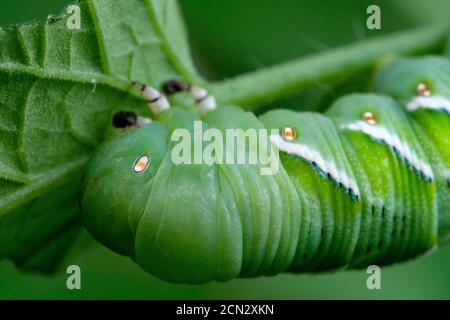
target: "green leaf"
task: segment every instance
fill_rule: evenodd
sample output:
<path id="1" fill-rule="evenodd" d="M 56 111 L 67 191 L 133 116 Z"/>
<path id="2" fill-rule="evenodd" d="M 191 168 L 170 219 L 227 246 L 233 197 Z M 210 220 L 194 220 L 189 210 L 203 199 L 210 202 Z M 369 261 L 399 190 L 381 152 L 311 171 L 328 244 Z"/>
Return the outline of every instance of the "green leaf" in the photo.
<path id="1" fill-rule="evenodd" d="M 123 1 L 97 0 L 87 0 L 89 9 L 93 16 L 93 21 L 99 41 L 99 45 L 104 73 L 122 79 L 133 79 L 157 85 L 168 79 L 181 75 L 189 80 L 197 79 L 196 73 L 191 60 L 188 46 L 176 1 L 172 0 L 167 1 L 161 0 L 133 0 Z"/>
<path id="2" fill-rule="evenodd" d="M 10 252 L 0 249 L 0 256 L 11 256 L 20 264 L 32 269 L 45 266 L 42 261 L 53 261 L 70 237 L 58 233 L 62 227 L 58 220 L 64 217 L 58 213 L 68 209 L 71 217 L 78 213 L 76 197 L 64 204 L 51 191 L 69 183 L 74 179 L 79 180 L 85 163 L 105 135 L 110 125 L 112 111 L 120 109 L 138 110 L 142 114 L 148 113 L 146 104 L 130 94 L 131 80 L 139 80 L 157 86 L 174 77 L 193 81 L 198 78 L 191 61 L 184 29 L 176 2 L 172 0 L 86 0 L 78 3 L 81 10 L 81 30 L 69 30 L 66 26 L 67 15 L 54 22 L 20 25 L 0 30 L 0 248 L 10 248 Z M 55 207 L 42 209 L 41 203 L 28 203 L 49 192 L 41 201 L 55 202 Z M 37 224 L 28 231 L 24 231 L 31 215 Z M 47 245 L 45 239 L 60 237 L 57 244 Z M 68 184 L 75 196 L 78 191 L 78 184 Z M 37 247 L 42 247 L 41 255 L 31 256 L 30 250 L 36 253 Z M 20 233 L 20 241 L 14 236 Z"/>
<path id="3" fill-rule="evenodd" d="M 73 175 L 70 183 L 60 188 L 54 190 L 18 209 L 12 211 L 0 218 L 0 256 L 8 256 L 20 267 L 27 270 L 52 271 L 57 265 L 71 241 L 75 236 L 80 227 L 80 221 L 78 205 L 78 192 L 80 181 L 77 175 Z"/>

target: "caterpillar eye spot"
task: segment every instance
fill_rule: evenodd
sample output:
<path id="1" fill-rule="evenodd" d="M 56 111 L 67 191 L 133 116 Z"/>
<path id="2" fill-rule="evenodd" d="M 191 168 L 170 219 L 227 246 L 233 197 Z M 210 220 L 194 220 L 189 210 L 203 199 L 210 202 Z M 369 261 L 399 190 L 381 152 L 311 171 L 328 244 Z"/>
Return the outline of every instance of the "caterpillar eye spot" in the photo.
<path id="1" fill-rule="evenodd" d="M 296 131 L 291 127 L 288 126 L 281 129 L 280 134 L 285 141 L 294 141 L 296 137 Z"/>
<path id="2" fill-rule="evenodd" d="M 376 119 L 375 115 L 371 112 L 364 112 L 362 115 L 362 120 L 371 125 L 375 125 L 376 123 Z"/>
<path id="3" fill-rule="evenodd" d="M 424 83 L 419 83 L 417 86 L 416 90 L 416 94 L 422 96 L 426 97 L 431 96 L 431 90 L 428 85 L 427 85 Z"/>
<path id="4" fill-rule="evenodd" d="M 150 162 L 150 160 L 149 156 L 145 155 L 142 155 L 134 162 L 133 167 L 133 172 L 136 173 L 141 173 L 145 171 L 147 169 Z"/>

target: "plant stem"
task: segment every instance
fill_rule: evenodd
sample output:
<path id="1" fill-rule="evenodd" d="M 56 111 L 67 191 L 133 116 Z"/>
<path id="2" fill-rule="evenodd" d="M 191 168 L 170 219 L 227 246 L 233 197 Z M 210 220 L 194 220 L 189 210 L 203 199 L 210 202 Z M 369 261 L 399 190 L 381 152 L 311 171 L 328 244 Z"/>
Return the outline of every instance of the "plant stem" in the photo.
<path id="1" fill-rule="evenodd" d="M 447 25 L 440 24 L 407 31 L 399 32 L 392 35 L 371 39 L 355 44 L 342 47 L 282 64 L 239 76 L 235 78 L 212 84 L 209 88 L 212 94 L 216 96 L 220 105 L 238 105 L 249 110 L 253 110 L 260 106 L 275 100 L 310 88 L 319 83 L 332 83 L 340 79 L 348 77 L 357 72 L 373 66 L 382 59 L 392 58 L 399 55 L 408 55 L 429 52 L 436 48 L 443 49 L 447 36 Z"/>

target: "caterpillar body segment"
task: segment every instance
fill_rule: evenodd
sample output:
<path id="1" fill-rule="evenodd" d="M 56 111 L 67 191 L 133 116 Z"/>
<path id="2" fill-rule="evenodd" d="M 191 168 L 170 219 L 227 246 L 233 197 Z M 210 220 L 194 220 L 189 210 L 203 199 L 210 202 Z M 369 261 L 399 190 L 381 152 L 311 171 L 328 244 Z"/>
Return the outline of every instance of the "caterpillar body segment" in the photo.
<path id="1" fill-rule="evenodd" d="M 448 186 L 442 184 L 446 163 L 440 144 L 432 141 L 431 117 L 425 122 L 415 117 L 418 110 L 409 111 L 390 97 L 378 94 L 354 94 L 337 100 L 325 115 L 284 110 L 273 110 L 259 117 L 235 107 L 223 106 L 201 115 L 174 107 L 160 113 L 157 120 L 126 134 L 102 146 L 91 161 L 85 178 L 82 204 L 83 218 L 88 229 L 100 241 L 117 252 L 130 256 L 146 271 L 166 281 L 180 283 L 203 283 L 211 281 L 225 281 L 238 277 L 252 277 L 277 274 L 281 272 L 316 272 L 350 268 L 362 268 L 372 264 L 385 265 L 410 259 L 436 247 L 450 232 L 449 212 L 444 201 L 448 195 Z M 225 136 L 227 129 L 238 129 L 237 137 L 246 138 L 249 130 L 274 129 L 263 141 L 262 147 L 265 151 L 278 152 L 280 159 L 279 171 L 272 175 L 262 175 L 261 170 L 269 160 L 264 152 L 257 163 L 228 164 L 224 163 L 175 163 L 173 154 L 180 155 L 179 140 L 186 133 L 193 147 L 187 152 L 195 160 L 195 145 L 207 148 L 209 144 L 196 134 L 195 121 L 200 121 L 202 129 L 213 129 Z M 257 150 L 247 145 L 242 151 L 246 159 L 254 155 Z M 450 137 L 450 126 L 441 129 L 443 143 Z"/>
<path id="2" fill-rule="evenodd" d="M 361 267 L 373 264 L 383 265 L 411 258 L 434 247 L 437 243 L 437 220 L 436 191 L 433 172 L 430 166 L 431 160 L 423 146 L 417 138 L 407 115 L 397 103 L 388 97 L 376 95 L 350 95 L 335 102 L 327 113 L 334 120 L 345 140 L 346 153 L 352 155 L 349 160 L 356 175 L 358 184 L 362 190 L 362 205 L 361 228 L 354 255 L 352 266 Z M 377 123 L 365 125 L 361 115 L 369 111 L 374 115 Z"/>
<path id="3" fill-rule="evenodd" d="M 146 209 L 141 217 L 135 238 L 136 250 L 136 260 L 147 271 L 169 281 L 202 283 L 213 279 L 223 281 L 239 276 L 256 276 L 260 274 L 273 274 L 281 272 L 288 267 L 295 251 L 301 216 L 297 214 L 299 204 L 294 186 L 286 184 L 280 189 L 280 185 L 288 179 L 288 175 L 264 176 L 259 174 L 259 165 L 208 165 L 174 164 L 169 151 L 152 182 L 152 187 L 146 203 L 134 206 L 140 210 L 144 205 Z M 237 108 L 224 108 L 208 114 L 203 126 L 220 129 L 228 128 L 232 125 L 245 130 L 246 126 L 252 128 L 262 125 L 254 115 L 244 112 Z M 186 112 L 175 109 L 166 115 L 166 120 L 184 119 L 176 124 L 176 128 L 182 126 L 193 133 L 192 123 L 195 117 L 185 120 L 190 116 Z M 190 274 L 180 272 L 181 268 Z"/>
<path id="4" fill-rule="evenodd" d="M 100 146 L 92 159 L 85 174 L 88 177 L 94 177 L 93 180 L 85 179 L 83 202 L 89 205 L 89 209 L 83 212 L 84 222 L 88 230 L 95 230 L 95 237 L 102 243 L 116 252 L 134 257 L 134 242 L 135 232 L 130 207 L 137 203 L 141 204 L 140 200 L 142 190 L 157 172 L 163 157 L 167 151 L 168 130 L 163 124 L 156 122 L 152 123 L 134 131 L 130 134 L 124 134 L 111 141 Z M 144 154 L 151 155 L 151 161 L 145 171 L 139 174 L 135 174 L 132 169 L 135 161 Z"/>
<path id="5" fill-rule="evenodd" d="M 330 119 L 316 113 L 301 113 L 284 110 L 275 110 L 263 115 L 261 119 L 267 128 L 282 128 L 288 124 L 296 131 L 296 139 L 285 143 L 282 136 L 271 137 L 272 142 L 280 149 L 282 163 L 295 186 L 299 195 L 301 206 L 300 216 L 305 219 L 300 229 L 300 236 L 301 240 L 297 246 L 296 255 L 290 268 L 294 271 L 309 271 L 330 270 L 344 267 L 350 263 L 359 230 L 360 218 L 360 192 L 354 175 L 343 149 L 338 131 Z"/>
<path id="6" fill-rule="evenodd" d="M 416 127 L 421 127 L 416 137 L 426 139 L 426 145 L 435 158 L 431 163 L 434 167 L 435 179 L 438 194 L 439 220 L 439 235 L 442 242 L 450 242 L 450 137 L 449 133 L 450 123 L 450 64 L 448 58 L 432 56 L 423 58 L 404 58 L 391 63 L 382 70 L 375 85 L 377 91 L 391 96 L 398 100 L 411 117 L 411 123 Z"/>
<path id="7" fill-rule="evenodd" d="M 242 244 L 243 256 L 241 264 L 241 275 L 248 277 L 253 277 L 262 274 L 276 274 L 288 268 L 294 256 L 300 228 L 302 216 L 298 215 L 300 205 L 295 187 L 289 180 L 287 172 L 281 167 L 277 175 L 261 175 L 262 163 L 269 163 L 265 156 L 266 152 L 261 152 L 258 164 L 229 164 L 217 165 L 218 179 L 224 183 L 229 179 L 232 192 L 227 195 L 229 203 L 235 202 L 236 212 L 240 216 L 243 235 Z M 266 129 L 257 117 L 236 107 L 224 107 L 208 113 L 204 119 L 210 126 L 224 132 L 228 129 L 239 129 L 238 136 L 244 138 L 248 129 Z M 271 152 L 275 152 L 267 136 L 267 141 L 261 141 L 259 149 L 269 148 Z M 246 158 L 257 150 L 249 148 L 237 151 L 245 153 Z"/>

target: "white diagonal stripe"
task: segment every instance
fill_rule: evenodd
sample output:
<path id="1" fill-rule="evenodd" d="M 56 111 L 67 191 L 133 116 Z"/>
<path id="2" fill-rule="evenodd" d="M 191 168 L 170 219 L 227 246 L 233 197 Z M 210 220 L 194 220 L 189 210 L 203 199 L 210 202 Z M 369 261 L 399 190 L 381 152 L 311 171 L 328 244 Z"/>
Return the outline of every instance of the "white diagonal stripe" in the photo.
<path id="1" fill-rule="evenodd" d="M 450 100 L 444 97 L 440 96 L 432 96 L 426 97 L 422 96 L 418 96 L 409 101 L 406 107 L 408 111 L 413 111 L 421 108 L 434 110 L 439 111 L 445 111 L 450 113 Z"/>
<path id="2" fill-rule="evenodd" d="M 271 135 L 270 138 L 271 141 L 278 149 L 291 155 L 295 155 L 304 159 L 311 163 L 314 162 L 325 174 L 329 174 L 335 182 L 340 183 L 347 189 L 351 189 L 355 196 L 359 198 L 360 196 L 360 192 L 357 184 L 355 180 L 350 178 L 345 171 L 339 170 L 334 162 L 328 161 L 324 159 L 318 151 L 314 149 L 303 144 L 291 142 L 286 141 L 278 135 Z"/>
<path id="3" fill-rule="evenodd" d="M 406 142 L 402 142 L 398 136 L 394 133 L 389 132 L 386 128 L 379 126 L 370 125 L 363 121 L 358 121 L 356 122 L 341 126 L 342 128 L 354 131 L 358 131 L 363 133 L 371 137 L 376 140 L 379 140 L 385 143 L 393 149 L 395 149 L 400 156 L 406 160 L 406 162 L 419 172 L 429 179 L 433 179 L 433 173 L 430 165 L 416 155 L 410 147 Z"/>

